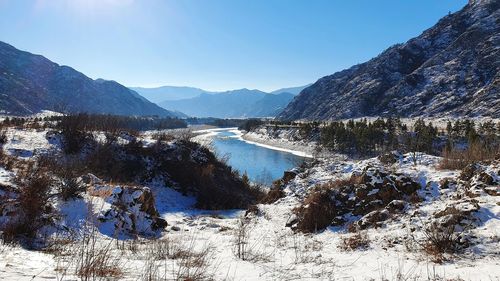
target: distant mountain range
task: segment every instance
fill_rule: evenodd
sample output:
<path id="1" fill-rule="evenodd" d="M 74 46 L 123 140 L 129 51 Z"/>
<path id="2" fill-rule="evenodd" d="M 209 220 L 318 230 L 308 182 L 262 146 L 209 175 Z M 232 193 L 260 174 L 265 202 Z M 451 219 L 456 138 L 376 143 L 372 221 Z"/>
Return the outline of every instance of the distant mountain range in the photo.
<path id="1" fill-rule="evenodd" d="M 271 94 L 257 90 L 242 89 L 224 92 L 208 94 L 204 93 L 196 97 L 188 99 L 165 101 L 158 104 L 166 109 L 180 111 L 190 116 L 199 117 L 234 118 L 255 117 L 273 117 L 283 110 L 289 102 L 293 99 L 294 95 L 289 93 Z"/>
<path id="2" fill-rule="evenodd" d="M 68 66 L 62 66 L 55 63 L 42 56 L 19 50 L 8 44 L 0 42 L 0 110 L 1 114 L 27 115 L 39 112 L 43 110 L 52 110 L 62 112 L 76 112 L 99 113 L 122 115 L 155 115 L 165 117 L 179 116 L 179 114 L 164 109 L 149 101 L 130 89 L 116 82 L 100 79 L 94 80 Z"/>
<path id="3" fill-rule="evenodd" d="M 179 111 L 194 117 L 240 118 L 247 117 L 274 117 L 283 110 L 293 97 L 307 86 L 284 88 L 268 93 L 258 90 L 243 89 L 221 92 L 206 91 L 198 88 L 169 86 L 155 88 L 145 88 L 135 87 L 131 88 L 146 98 L 168 110 Z"/>
<path id="4" fill-rule="evenodd" d="M 150 101 L 156 103 L 160 103 L 165 101 L 185 99 L 196 97 L 203 93 L 216 93 L 203 90 L 198 88 L 181 86 L 164 86 L 160 87 L 153 88 L 135 87 L 129 87 Z"/>
<path id="5" fill-rule="evenodd" d="M 278 118 L 292 120 L 297 119 L 322 120 L 371 116 L 400 116 L 404 117 L 421 116 L 483 116 L 500 117 L 500 0 L 471 0 L 462 10 L 441 19 L 437 24 L 406 43 L 393 46 L 369 61 L 320 79 L 315 83 L 302 91 L 286 108 Z"/>

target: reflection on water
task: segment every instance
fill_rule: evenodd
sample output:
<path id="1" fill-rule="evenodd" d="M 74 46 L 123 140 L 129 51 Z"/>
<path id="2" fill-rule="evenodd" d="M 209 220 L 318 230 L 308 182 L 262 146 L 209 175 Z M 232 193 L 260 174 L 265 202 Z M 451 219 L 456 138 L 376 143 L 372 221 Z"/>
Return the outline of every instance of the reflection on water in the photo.
<path id="1" fill-rule="evenodd" d="M 233 137 L 237 135 L 229 131 L 220 131 L 213 138 L 212 144 L 218 156 L 227 158 L 230 166 L 242 173 L 246 172 L 251 181 L 262 183 L 269 185 L 275 180 L 283 177 L 283 172 L 299 165 L 304 161 L 303 157 L 297 156 L 290 153 L 270 149 L 252 144 L 247 143 L 240 139 Z"/>

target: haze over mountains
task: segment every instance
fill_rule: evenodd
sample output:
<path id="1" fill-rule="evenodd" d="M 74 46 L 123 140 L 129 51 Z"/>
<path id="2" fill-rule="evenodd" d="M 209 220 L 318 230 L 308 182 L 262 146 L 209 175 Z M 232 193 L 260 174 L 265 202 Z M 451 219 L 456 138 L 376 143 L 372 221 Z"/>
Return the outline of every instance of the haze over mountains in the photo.
<path id="1" fill-rule="evenodd" d="M 140 94 L 151 101 L 156 103 L 166 109 L 176 111 L 182 112 L 190 116 L 199 117 L 235 118 L 252 117 L 274 117 L 281 112 L 292 99 L 296 95 L 307 86 L 294 87 L 279 89 L 268 93 L 258 90 L 241 89 L 221 92 L 206 91 L 198 88 L 186 87 L 165 86 L 156 88 L 142 88 L 138 87 L 132 88 Z"/>
<path id="2" fill-rule="evenodd" d="M 94 80 L 68 66 L 62 66 L 55 63 L 42 56 L 19 50 L 8 44 L 0 42 L 0 109 L 2 113 L 24 115 L 36 113 L 42 110 L 51 110 L 69 112 L 103 113 L 121 115 L 156 115 L 166 117 L 176 116 L 176 114 L 168 111 L 143 98 L 133 91 L 114 81 L 109 81 L 101 79 Z"/>
<path id="3" fill-rule="evenodd" d="M 278 117 L 284 119 L 297 119 L 322 120 L 368 116 L 483 116 L 500 117 L 500 1 L 494 0 L 473 0 L 461 10 L 443 18 L 434 26 L 425 31 L 419 36 L 405 43 L 393 46 L 369 61 L 320 79 L 315 83 L 301 92 Z"/>

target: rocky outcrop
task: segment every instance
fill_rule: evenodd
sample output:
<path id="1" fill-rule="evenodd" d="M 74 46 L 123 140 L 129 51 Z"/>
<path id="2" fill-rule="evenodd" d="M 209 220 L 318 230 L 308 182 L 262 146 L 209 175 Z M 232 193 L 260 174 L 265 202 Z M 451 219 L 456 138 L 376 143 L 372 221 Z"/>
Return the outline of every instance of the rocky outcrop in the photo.
<path id="1" fill-rule="evenodd" d="M 461 172 L 458 178 L 460 186 L 464 193 L 471 197 L 475 197 L 480 196 L 483 192 L 489 195 L 494 196 L 500 196 L 500 164 L 498 160 L 493 163 L 488 164 L 490 165 L 486 165 L 479 163 L 471 164 L 465 167 Z"/>
<path id="2" fill-rule="evenodd" d="M 348 181 L 341 181 L 332 183 L 312 192 L 304 201 L 304 205 L 296 209 L 297 223 L 294 227 L 306 232 L 320 230 L 321 226 L 317 229 L 312 229 L 305 226 L 312 226 L 316 228 L 317 223 L 308 221 L 316 219 L 309 214 L 314 213 L 320 214 L 322 222 L 328 222 L 328 224 L 340 226 L 348 222 L 352 222 L 352 218 L 359 217 L 360 219 L 355 221 L 356 225 L 361 229 L 372 227 L 378 227 L 382 225 L 381 223 L 392 216 L 403 212 L 408 207 L 406 202 L 413 196 L 418 197 L 417 190 L 420 190 L 420 185 L 409 177 L 402 174 L 395 174 L 387 173 L 379 168 L 369 166 L 359 173 L 354 173 Z M 320 224 L 324 227 L 328 226 L 323 223 Z"/>
<path id="3" fill-rule="evenodd" d="M 369 61 L 320 79 L 315 83 L 301 92 L 278 117 L 283 119 L 292 120 L 298 119 L 323 120 L 360 117 L 365 116 L 441 116 L 445 115 L 468 116 L 487 116 L 498 117 L 500 113 L 500 51 L 500 1 L 485 0 L 471 2 L 458 12 L 444 17 L 434 26 L 406 43 L 393 46 Z"/>
<path id="4" fill-rule="evenodd" d="M 155 236 L 167 226 L 167 222 L 160 217 L 155 205 L 155 201 L 150 189 L 146 187 L 119 186 L 115 187 L 109 186 L 98 186 L 97 189 L 110 189 L 111 195 L 105 199 L 111 206 L 108 210 L 104 211 L 98 218 L 103 224 L 100 228 L 108 228 L 112 225 L 114 234 L 118 236 L 126 235 Z M 105 230 L 102 232 L 110 232 Z"/>

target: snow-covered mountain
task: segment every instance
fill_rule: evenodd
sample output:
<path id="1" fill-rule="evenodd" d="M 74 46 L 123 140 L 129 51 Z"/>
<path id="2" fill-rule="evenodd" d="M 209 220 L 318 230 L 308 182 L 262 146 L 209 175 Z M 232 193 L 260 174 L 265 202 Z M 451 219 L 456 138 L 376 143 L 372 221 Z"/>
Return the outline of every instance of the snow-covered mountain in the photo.
<path id="1" fill-rule="evenodd" d="M 133 91 L 114 81 L 100 79 L 94 80 L 68 66 L 62 66 L 55 63 L 42 56 L 19 50 L 8 44 L 0 42 L 0 112 L 10 114 L 23 115 L 36 113 L 45 110 L 72 112 L 103 113 L 121 115 L 144 115 L 177 116 L 177 113 L 170 112 L 143 98 Z"/>
<path id="2" fill-rule="evenodd" d="M 425 31 L 419 36 L 405 43 L 393 46 L 369 61 L 320 79 L 315 83 L 301 92 L 278 117 L 284 119 L 298 119 L 321 120 L 370 116 L 441 116 L 445 115 L 462 116 L 483 116 L 500 117 L 500 0 L 475 0 L 468 3 L 462 10 L 444 17 L 434 26 Z"/>

